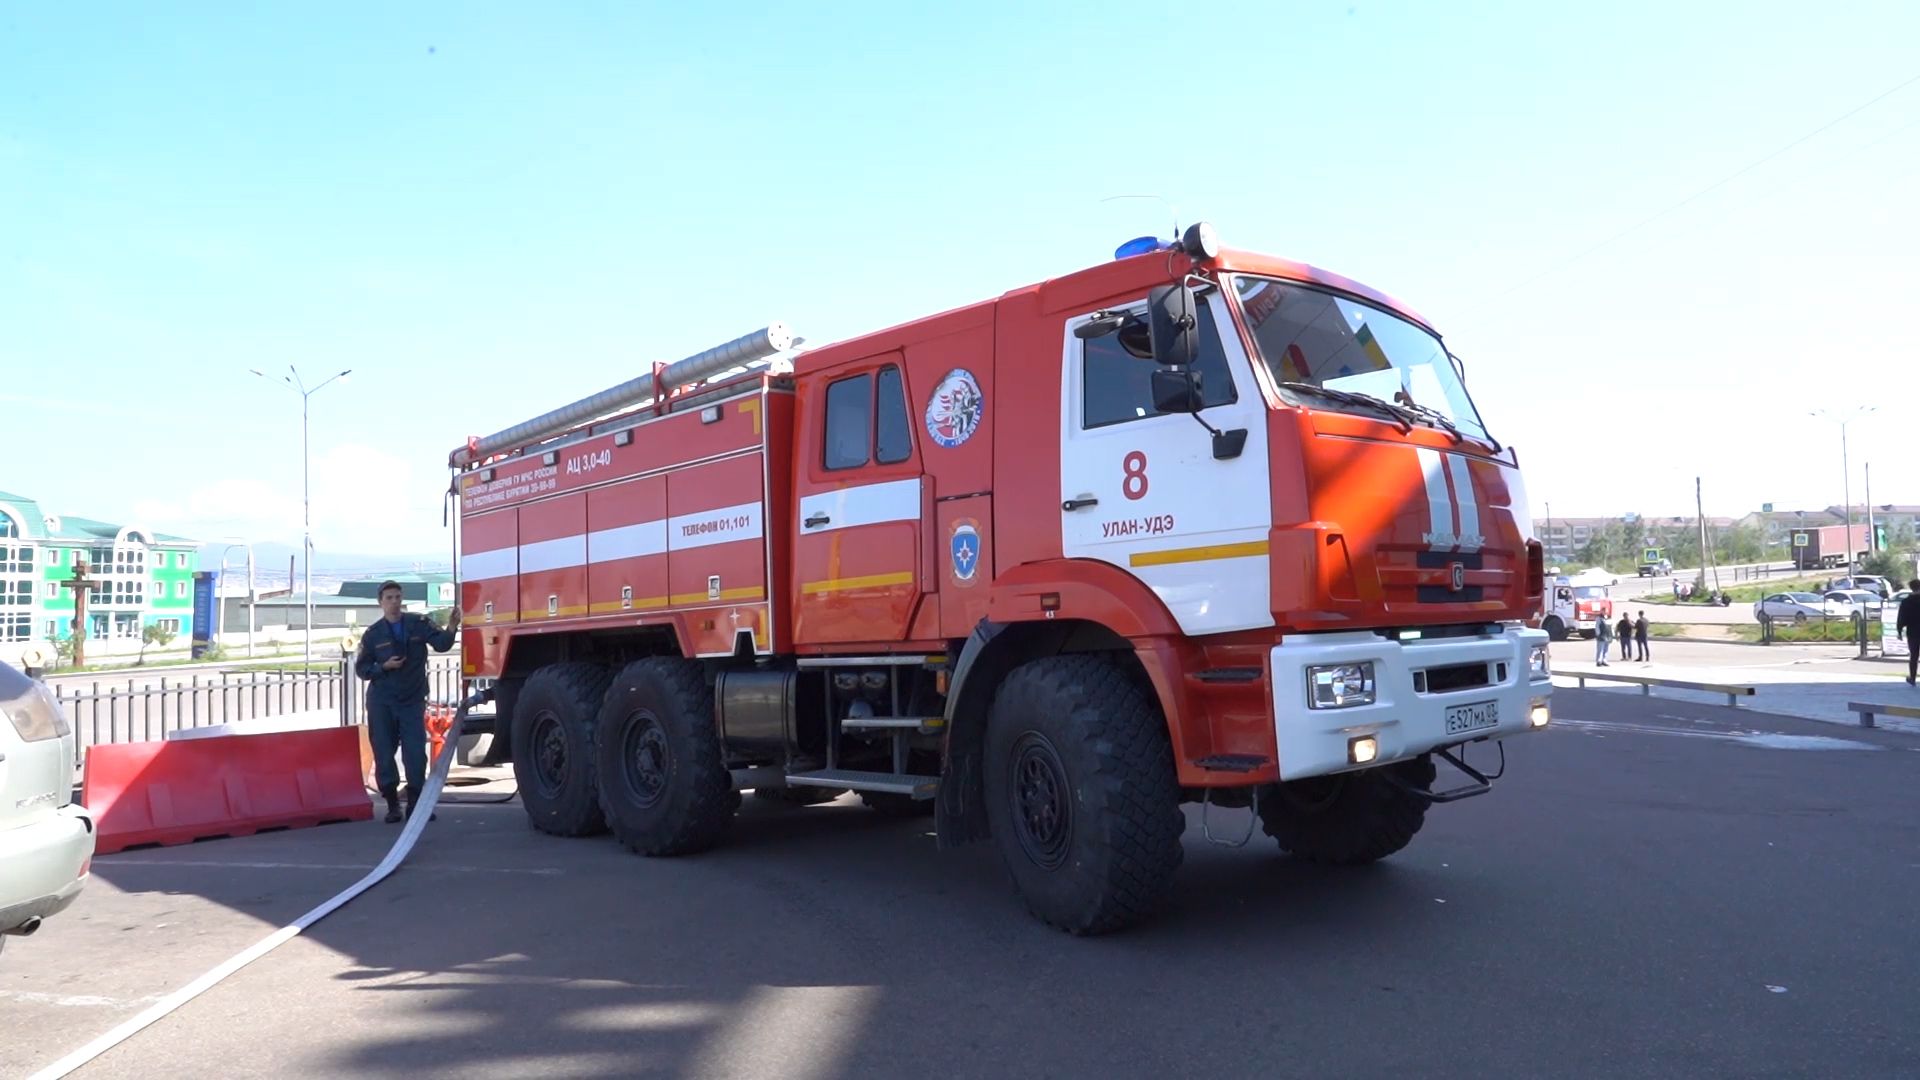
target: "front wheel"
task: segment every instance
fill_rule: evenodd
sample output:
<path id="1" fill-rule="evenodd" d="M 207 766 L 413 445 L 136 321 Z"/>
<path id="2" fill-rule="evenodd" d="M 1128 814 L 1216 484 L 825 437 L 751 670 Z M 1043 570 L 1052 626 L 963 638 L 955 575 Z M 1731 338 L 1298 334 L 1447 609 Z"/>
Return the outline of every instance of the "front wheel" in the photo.
<path id="1" fill-rule="evenodd" d="M 1117 661 L 1095 653 L 1037 659 L 1016 668 L 999 688 L 990 711 L 984 780 L 986 806 L 995 843 L 1020 895 L 1037 918 L 1073 934 L 1098 934 L 1120 929 L 1149 917 L 1163 905 L 1173 875 L 1182 860 L 1180 795 L 1169 738 L 1158 707 Z"/>
<path id="2" fill-rule="evenodd" d="M 1552 641 L 1563 641 L 1568 637 L 1566 624 L 1557 616 L 1549 616 L 1542 624 L 1542 628 Z"/>
<path id="3" fill-rule="evenodd" d="M 1271 785 L 1262 791 L 1259 812 L 1264 830 L 1284 851 L 1309 861 L 1339 865 L 1357 865 L 1376 861 L 1403 849 L 1423 826 L 1428 801 L 1388 779 L 1388 769 L 1407 786 L 1430 790 L 1437 772 L 1430 758 L 1424 757 L 1372 769 Z"/>

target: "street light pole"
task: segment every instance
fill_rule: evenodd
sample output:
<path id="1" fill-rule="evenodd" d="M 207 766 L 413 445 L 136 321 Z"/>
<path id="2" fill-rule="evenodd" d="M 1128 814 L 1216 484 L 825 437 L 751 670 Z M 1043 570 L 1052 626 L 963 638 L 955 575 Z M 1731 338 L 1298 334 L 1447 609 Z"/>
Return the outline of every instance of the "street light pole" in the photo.
<path id="1" fill-rule="evenodd" d="M 305 613 L 304 630 L 305 647 L 304 652 L 306 668 L 311 669 L 313 617 L 312 566 L 313 546 L 311 536 L 310 488 L 309 403 L 313 395 L 333 382 L 347 377 L 352 369 L 345 369 L 312 388 L 306 387 L 297 370 L 289 364 L 290 375 L 281 378 L 302 397 L 303 512 L 303 545 Z M 252 373 L 263 378 L 271 378 L 258 369 L 250 369 Z"/>
<path id="2" fill-rule="evenodd" d="M 1851 420 L 1875 411 L 1875 406 L 1860 406 L 1841 415 L 1825 409 L 1813 411 L 1809 415 L 1825 418 L 1838 423 L 1842 442 L 1843 472 L 1843 493 L 1846 525 L 1845 539 L 1847 562 L 1849 573 L 1856 569 L 1853 529 L 1853 514 L 1850 492 L 1850 465 L 1848 460 L 1847 425 Z"/>

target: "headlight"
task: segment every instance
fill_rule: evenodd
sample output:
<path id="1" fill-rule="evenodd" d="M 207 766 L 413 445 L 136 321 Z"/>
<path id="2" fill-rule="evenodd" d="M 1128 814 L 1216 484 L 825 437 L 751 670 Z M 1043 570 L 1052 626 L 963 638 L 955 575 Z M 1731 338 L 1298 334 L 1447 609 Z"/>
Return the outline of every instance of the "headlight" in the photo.
<path id="1" fill-rule="evenodd" d="M 1550 677 L 1551 673 L 1550 664 L 1550 651 L 1548 646 L 1544 645 L 1533 646 L 1530 654 L 1529 667 L 1530 678 L 1538 679 Z"/>
<path id="2" fill-rule="evenodd" d="M 24 695 L 0 709 L 23 742 L 33 742 L 56 738 L 64 738 L 71 734 L 71 727 L 50 694 L 42 689 Z"/>
<path id="3" fill-rule="evenodd" d="M 1374 664 L 1370 662 L 1308 667 L 1309 707 L 1315 709 L 1334 709 L 1372 704 L 1375 700 Z"/>

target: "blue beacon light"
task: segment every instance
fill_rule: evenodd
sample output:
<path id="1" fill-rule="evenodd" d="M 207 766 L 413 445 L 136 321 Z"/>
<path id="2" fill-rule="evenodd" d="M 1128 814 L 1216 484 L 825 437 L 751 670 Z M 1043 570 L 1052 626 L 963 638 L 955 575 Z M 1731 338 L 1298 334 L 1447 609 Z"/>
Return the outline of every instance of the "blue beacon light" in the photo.
<path id="1" fill-rule="evenodd" d="M 1118 260 L 1162 250 L 1168 245 L 1153 236 L 1143 236 L 1129 240 L 1116 248 L 1114 258 Z"/>

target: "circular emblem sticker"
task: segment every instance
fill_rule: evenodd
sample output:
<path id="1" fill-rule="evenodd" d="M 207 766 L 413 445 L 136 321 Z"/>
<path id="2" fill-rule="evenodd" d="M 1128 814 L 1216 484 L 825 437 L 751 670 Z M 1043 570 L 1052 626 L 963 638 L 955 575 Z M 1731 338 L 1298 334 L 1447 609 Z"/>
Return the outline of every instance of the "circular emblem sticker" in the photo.
<path id="1" fill-rule="evenodd" d="M 976 524 L 970 519 L 961 519 L 955 523 L 950 540 L 950 552 L 953 574 L 957 583 L 966 584 L 974 580 L 979 567 L 981 543 Z"/>
<path id="2" fill-rule="evenodd" d="M 934 389 L 926 407 L 925 424 L 930 436 L 942 447 L 953 448 L 964 444 L 979 426 L 984 414 L 984 398 L 974 375 L 965 369 L 956 368 L 949 372 Z"/>

